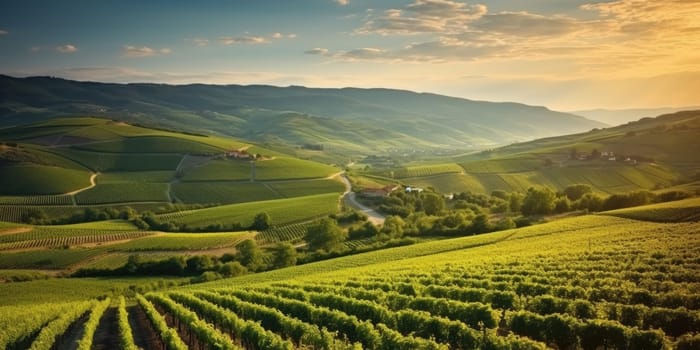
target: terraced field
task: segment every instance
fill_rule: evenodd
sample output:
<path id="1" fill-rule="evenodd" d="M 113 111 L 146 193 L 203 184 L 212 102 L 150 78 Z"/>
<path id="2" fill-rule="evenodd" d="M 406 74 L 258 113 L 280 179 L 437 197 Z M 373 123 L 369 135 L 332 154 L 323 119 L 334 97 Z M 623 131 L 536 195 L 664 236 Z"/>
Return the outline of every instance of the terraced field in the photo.
<path id="1" fill-rule="evenodd" d="M 588 184 L 601 193 L 615 193 L 645 189 L 651 189 L 659 185 L 667 185 L 671 183 L 675 175 L 671 170 L 657 165 L 641 164 L 636 166 L 612 164 L 604 164 L 592 166 L 577 165 L 571 166 L 554 166 L 532 171 L 490 172 L 497 169 L 507 169 L 511 164 L 503 164 L 499 161 L 479 161 L 474 168 L 476 172 L 467 171 L 464 175 L 456 173 L 421 177 L 405 178 L 401 180 L 405 184 L 421 187 L 432 187 L 441 192 L 446 193 L 462 192 L 466 190 L 484 193 L 490 193 L 495 190 L 516 191 L 524 191 L 533 186 L 547 186 L 557 190 L 561 190 L 572 184 Z M 466 169 L 470 169 L 470 165 L 464 165 Z"/>

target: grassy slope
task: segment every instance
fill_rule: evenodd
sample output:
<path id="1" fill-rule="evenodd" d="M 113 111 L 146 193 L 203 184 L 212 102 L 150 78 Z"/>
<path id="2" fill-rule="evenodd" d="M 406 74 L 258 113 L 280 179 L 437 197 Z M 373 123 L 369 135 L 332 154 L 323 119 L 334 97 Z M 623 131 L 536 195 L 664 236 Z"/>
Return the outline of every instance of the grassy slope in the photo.
<path id="1" fill-rule="evenodd" d="M 284 280 L 304 281 L 341 276 L 361 276 L 370 272 L 375 273 L 389 274 L 393 272 L 408 272 L 415 267 L 424 270 L 430 266 L 437 268 L 444 268 L 451 265 L 460 266 L 475 264 L 487 264 L 491 260 L 514 260 L 568 251 L 582 252 L 588 250 L 589 244 L 594 244 L 597 250 L 606 250 L 606 242 L 621 241 L 633 241 L 638 237 L 657 236 L 651 240 L 657 242 L 665 239 L 661 233 L 678 231 L 683 237 L 689 238 L 685 232 L 700 232 L 699 223 L 678 223 L 670 224 L 645 222 L 609 216 L 589 215 L 528 227 L 475 236 L 428 242 L 415 245 L 381 250 L 257 274 L 213 282 L 192 288 L 211 288 L 273 282 Z M 664 247 L 669 250 L 674 246 L 688 242 L 669 240 Z M 660 249 L 655 243 L 647 246 L 634 245 L 640 249 Z"/>
<path id="2" fill-rule="evenodd" d="M 700 198 L 691 198 L 683 200 L 649 205 L 615 210 L 602 213 L 602 214 L 632 219 L 659 222 L 700 221 Z"/>
<path id="3" fill-rule="evenodd" d="M 700 111 L 679 113 L 646 119 L 621 126 L 578 134 L 542 139 L 453 158 L 446 163 L 431 165 L 435 173 L 410 176 L 410 167 L 380 171 L 386 177 L 392 170 L 394 176 L 406 184 L 424 187 L 431 186 L 442 192 L 457 192 L 467 190 L 489 193 L 494 190 L 522 191 L 532 186 L 541 185 L 562 189 L 571 184 L 582 183 L 591 185 L 598 192 L 611 193 L 670 186 L 680 179 L 686 180 L 700 170 L 700 160 L 694 151 L 700 147 Z M 569 158 L 573 148 L 580 154 L 589 154 L 595 149 L 602 152 L 613 152 L 619 156 L 639 156 L 652 159 L 654 163 L 642 162 L 636 165 L 629 163 L 605 160 L 573 160 Z M 455 163 L 459 163 L 465 174 L 451 173 L 446 170 Z"/>
<path id="4" fill-rule="evenodd" d="M 90 185 L 89 179 L 90 175 L 89 172 L 85 171 L 33 164 L 21 164 L 12 166 L 0 166 L 0 194 L 5 195 L 21 195 L 58 194 L 65 193 L 85 187 Z"/>

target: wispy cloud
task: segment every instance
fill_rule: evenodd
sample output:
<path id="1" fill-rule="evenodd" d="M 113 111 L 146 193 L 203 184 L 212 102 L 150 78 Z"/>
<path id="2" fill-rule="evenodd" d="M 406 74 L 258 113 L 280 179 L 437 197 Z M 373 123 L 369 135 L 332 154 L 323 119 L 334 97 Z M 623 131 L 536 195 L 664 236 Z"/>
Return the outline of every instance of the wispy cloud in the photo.
<path id="1" fill-rule="evenodd" d="M 203 47 L 209 45 L 210 41 L 209 39 L 201 38 L 188 38 L 184 40 L 194 43 L 197 46 Z"/>
<path id="2" fill-rule="evenodd" d="M 348 0 L 334 0 L 336 3 L 342 6 L 344 6 L 348 5 L 350 1 Z"/>
<path id="3" fill-rule="evenodd" d="M 69 44 L 64 44 L 66 45 L 61 45 L 56 47 L 55 50 L 60 53 L 73 53 L 78 51 L 78 49 L 75 45 Z"/>
<path id="4" fill-rule="evenodd" d="M 324 56 L 328 54 L 329 52 L 330 51 L 326 48 L 312 48 L 314 49 L 310 49 L 303 52 L 306 54 L 313 55 L 320 55 Z"/>
<path id="5" fill-rule="evenodd" d="M 128 45 L 124 45 L 122 48 L 122 53 L 124 57 L 136 58 L 141 57 L 151 57 L 153 56 L 170 54 L 173 51 L 169 48 L 154 49 L 150 47 L 144 46 L 140 47 Z"/>
<path id="6" fill-rule="evenodd" d="M 10 33 L 6 30 L 0 30 L 0 36 L 9 34 Z"/>
<path id="7" fill-rule="evenodd" d="M 223 36 L 218 39 L 220 43 L 225 45 L 242 44 L 262 44 L 268 42 L 266 38 L 259 36 L 240 36 L 236 37 L 228 36 Z"/>
<path id="8" fill-rule="evenodd" d="M 561 14 L 543 14 L 523 11 L 517 12 L 508 11 L 492 12 L 484 5 L 451 0 L 414 0 L 409 5 L 381 11 L 368 11 L 362 23 L 353 33 L 360 35 L 398 36 L 415 36 L 421 39 L 401 47 L 349 48 L 345 50 L 320 52 L 314 49 L 305 52 L 340 60 L 367 60 L 421 62 L 454 62 L 537 61 L 556 60 L 558 69 L 582 76 L 606 76 L 610 73 L 620 77 L 645 75 L 683 69 L 700 70 L 700 60 L 679 62 L 679 57 L 696 57 L 700 49 L 700 0 L 670 0 L 659 2 L 649 2 L 637 0 L 614 0 L 581 5 L 579 13 Z M 555 70 L 552 65 L 541 65 L 541 71 L 545 74 Z"/>

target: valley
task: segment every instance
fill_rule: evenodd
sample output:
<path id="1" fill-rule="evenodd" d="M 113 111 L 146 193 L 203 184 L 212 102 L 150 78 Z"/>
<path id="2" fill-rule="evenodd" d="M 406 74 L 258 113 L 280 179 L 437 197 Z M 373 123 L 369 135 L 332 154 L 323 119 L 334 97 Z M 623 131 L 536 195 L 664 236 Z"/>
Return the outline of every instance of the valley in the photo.
<path id="1" fill-rule="evenodd" d="M 700 330 L 697 271 L 700 160 L 695 153 L 700 133 L 700 112 L 684 111 L 614 126 L 514 143 L 519 137 L 504 136 L 501 146 L 445 142 L 416 143 L 412 136 L 397 142 L 389 133 L 373 144 L 337 132 L 346 127 L 342 118 L 323 137 L 328 140 L 290 138 L 273 144 L 256 137 L 236 138 L 204 128 L 188 128 L 167 118 L 155 125 L 150 118 L 90 116 L 24 116 L 32 122 L 0 128 L 0 330 L 0 345 L 16 350 L 44 342 L 66 342 L 94 348 L 116 344 L 123 348 L 164 343 L 167 348 L 286 349 L 302 348 L 439 349 L 594 349 L 693 348 Z M 372 91 L 353 91 L 330 92 L 364 97 Z M 36 316 L 20 321 L 24 306 Z M 267 93 L 285 94 L 290 91 L 260 88 Z"/>

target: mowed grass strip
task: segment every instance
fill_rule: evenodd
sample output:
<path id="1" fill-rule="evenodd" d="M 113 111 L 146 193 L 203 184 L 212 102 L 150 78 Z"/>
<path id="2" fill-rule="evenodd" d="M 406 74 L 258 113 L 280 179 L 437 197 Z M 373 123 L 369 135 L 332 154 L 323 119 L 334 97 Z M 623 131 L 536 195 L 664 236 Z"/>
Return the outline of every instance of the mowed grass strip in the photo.
<path id="1" fill-rule="evenodd" d="M 148 154 L 126 153 L 109 153 L 88 151 L 69 148 L 55 148 L 50 151 L 70 159 L 91 169 L 102 172 L 109 171 L 141 171 L 170 170 L 174 171 L 182 158 L 182 154 Z"/>
<path id="2" fill-rule="evenodd" d="M 120 140 L 86 144 L 74 146 L 77 148 L 91 151 L 111 153 L 182 153 L 205 154 L 213 154 L 225 151 L 220 148 L 176 137 L 160 136 L 145 136 L 143 137 L 127 137 Z"/>
<path id="3" fill-rule="evenodd" d="M 37 195 L 60 194 L 65 193 L 89 186 L 90 173 L 86 171 L 39 165 L 18 165 L 14 166 L 4 166 L 0 167 L 0 195 Z"/>
<path id="4" fill-rule="evenodd" d="M 163 183 L 112 183 L 108 184 L 100 184 L 93 188 L 79 193 L 74 196 L 78 204 L 96 204 L 113 203 L 136 202 L 165 202 L 169 201 L 167 193 L 167 184 Z"/>
<path id="5" fill-rule="evenodd" d="M 337 193 L 326 194 L 293 198 L 228 205 L 179 213 L 172 213 L 159 216 L 161 220 L 184 224 L 191 228 L 200 228 L 215 224 L 229 225 L 238 224 L 244 227 L 250 226 L 255 215 L 265 211 L 271 218 L 273 226 L 300 221 L 333 213 L 338 212 L 339 197 Z"/>

